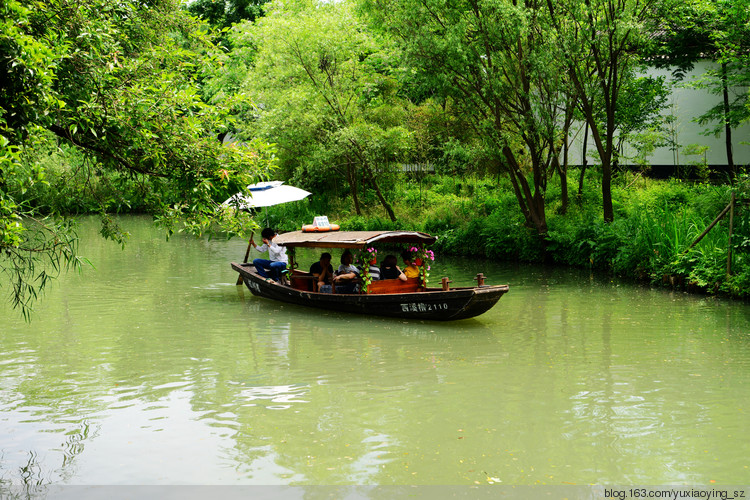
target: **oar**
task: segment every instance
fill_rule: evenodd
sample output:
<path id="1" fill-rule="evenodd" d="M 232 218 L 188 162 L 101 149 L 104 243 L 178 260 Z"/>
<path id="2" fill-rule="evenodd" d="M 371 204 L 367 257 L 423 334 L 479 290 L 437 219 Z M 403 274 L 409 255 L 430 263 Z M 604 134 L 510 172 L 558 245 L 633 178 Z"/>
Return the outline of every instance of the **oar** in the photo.
<path id="1" fill-rule="evenodd" d="M 250 251 L 254 234 L 254 232 L 252 232 L 250 237 L 247 248 L 243 263 L 247 263 L 249 258 Z M 240 274 L 237 281 L 236 285 L 241 285 L 243 282 L 243 278 L 241 274 Z"/>

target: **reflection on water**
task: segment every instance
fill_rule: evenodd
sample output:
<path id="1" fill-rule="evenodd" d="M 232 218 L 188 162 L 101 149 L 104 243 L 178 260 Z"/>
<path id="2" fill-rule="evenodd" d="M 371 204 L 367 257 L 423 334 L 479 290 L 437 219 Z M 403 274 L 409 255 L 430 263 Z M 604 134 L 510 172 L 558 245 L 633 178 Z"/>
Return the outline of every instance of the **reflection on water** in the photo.
<path id="1" fill-rule="evenodd" d="M 453 323 L 419 322 L 341 314 L 258 299 L 238 286 L 228 263 L 244 255 L 244 241 L 205 241 L 176 237 L 167 244 L 145 219 L 126 219 L 134 237 L 125 251 L 98 238 L 92 224 L 84 224 L 84 250 L 97 267 L 62 279 L 49 290 L 30 325 L 7 310 L 0 319 L 0 486 L 66 484 L 439 484 L 746 484 L 750 483 L 750 445 L 744 437 L 750 377 L 748 305 L 627 285 L 585 272 L 456 260 L 437 261 L 432 276 L 449 275 L 458 286 L 482 270 L 492 283 L 510 283 L 511 289 L 493 310 L 477 318 Z"/>

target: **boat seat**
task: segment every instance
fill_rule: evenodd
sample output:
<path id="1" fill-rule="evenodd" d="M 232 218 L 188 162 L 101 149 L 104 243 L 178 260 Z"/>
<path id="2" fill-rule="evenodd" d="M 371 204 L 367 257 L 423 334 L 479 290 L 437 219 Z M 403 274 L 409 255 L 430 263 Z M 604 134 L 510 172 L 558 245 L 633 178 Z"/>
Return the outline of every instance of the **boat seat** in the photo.
<path id="1" fill-rule="evenodd" d="M 315 277 L 309 273 L 295 269 L 290 276 L 290 283 L 292 288 L 303 291 L 313 291 L 314 287 Z"/>
<path id="2" fill-rule="evenodd" d="M 367 293 L 370 294 L 406 293 L 413 293 L 419 291 L 421 286 L 420 279 L 418 278 L 408 278 L 406 282 L 398 279 L 376 280 L 371 282 L 368 286 Z"/>

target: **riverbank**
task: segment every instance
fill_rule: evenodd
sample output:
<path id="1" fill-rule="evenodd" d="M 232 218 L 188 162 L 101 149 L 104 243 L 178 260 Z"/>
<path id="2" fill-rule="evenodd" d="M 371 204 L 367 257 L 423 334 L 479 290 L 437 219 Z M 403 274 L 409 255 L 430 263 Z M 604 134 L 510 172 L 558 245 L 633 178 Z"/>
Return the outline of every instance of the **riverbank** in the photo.
<path id="1" fill-rule="evenodd" d="M 395 223 L 385 217 L 382 210 L 374 209 L 359 216 L 351 214 L 349 205 L 343 201 L 320 197 L 307 204 L 293 204 L 269 208 L 269 224 L 281 230 L 293 230 L 324 212 L 346 230 L 404 228 L 426 231 L 439 237 L 434 250 L 444 254 L 484 257 L 501 261 L 543 262 L 597 270 L 623 277 L 686 290 L 744 298 L 750 295 L 750 267 L 747 251 L 750 246 L 750 226 L 744 204 L 739 202 L 734 209 L 732 245 L 729 241 L 729 216 L 724 217 L 695 247 L 689 247 L 728 204 L 733 190 L 740 201 L 748 190 L 742 182 L 734 186 L 651 179 L 626 172 L 620 176 L 613 187 L 614 223 L 603 223 L 598 179 L 593 175 L 587 176 L 581 198 L 577 196 L 577 175 L 571 175 L 568 190 L 571 194 L 567 212 L 563 214 L 559 185 L 551 182 L 547 194 L 547 219 L 549 231 L 543 239 L 526 227 L 511 187 L 505 178 L 456 178 L 434 175 L 402 182 L 392 197 L 398 219 Z M 727 257 L 731 245 L 730 273 L 727 272 Z"/>
<path id="2" fill-rule="evenodd" d="M 687 182 L 676 179 L 665 180 L 649 178 L 629 172 L 619 173 L 613 184 L 614 223 L 604 224 L 601 207 L 601 181 L 595 169 L 588 169 L 579 197 L 579 172 L 573 169 L 568 176 L 569 204 L 563 214 L 559 179 L 550 180 L 546 196 L 547 235 L 540 237 L 525 224 L 511 185 L 506 176 L 464 177 L 436 174 L 404 174 L 387 182 L 386 195 L 393 206 L 398 221 L 389 220 L 373 192 L 365 190 L 360 195 L 362 215 L 354 214 L 347 192 L 336 192 L 335 183 L 330 192 L 315 192 L 307 201 L 269 207 L 258 214 L 256 220 L 282 231 L 293 230 L 310 223 L 316 215 L 326 215 L 344 229 L 354 230 L 403 228 L 424 231 L 439 237 L 434 249 L 439 253 L 514 262 L 547 263 L 593 269 L 622 277 L 691 291 L 745 298 L 750 295 L 750 222 L 744 201 L 750 197 L 747 177 L 732 185 Z M 154 213 L 157 205 L 168 201 L 154 197 L 147 186 L 128 179 L 111 179 L 106 183 L 83 186 L 66 182 L 65 169 L 59 161 L 48 160 L 57 170 L 50 168 L 46 182 L 37 184 L 23 195 L 31 206 L 47 207 L 53 213 L 82 214 L 104 210 L 115 213 Z M 689 247 L 728 204 L 733 191 L 739 200 L 734 213 L 731 245 L 729 239 L 729 216 L 724 217 L 695 247 Z"/>

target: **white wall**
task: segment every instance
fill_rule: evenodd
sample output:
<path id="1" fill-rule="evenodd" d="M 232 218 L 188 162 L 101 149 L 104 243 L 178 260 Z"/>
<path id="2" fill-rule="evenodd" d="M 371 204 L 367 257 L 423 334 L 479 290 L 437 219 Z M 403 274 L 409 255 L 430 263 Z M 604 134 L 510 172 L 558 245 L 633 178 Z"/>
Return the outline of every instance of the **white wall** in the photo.
<path id="1" fill-rule="evenodd" d="M 678 82 L 673 89 L 670 105 L 664 114 L 674 114 L 677 118 L 674 124 L 676 139 L 681 146 L 678 159 L 673 151 L 666 147 L 656 149 L 648 159 L 651 165 L 670 165 L 680 164 L 685 165 L 698 160 L 697 156 L 686 156 L 682 150 L 690 144 L 699 144 L 709 146 L 706 156 L 708 165 L 727 165 L 724 134 L 717 137 L 700 135 L 704 128 L 693 120 L 722 100 L 722 96 L 711 94 L 708 90 L 688 88 Z M 739 128 L 733 130 L 733 147 L 734 161 L 736 165 L 750 165 L 750 136 L 750 122 Z M 582 155 L 583 129 L 582 125 L 572 133 L 577 135 L 569 157 L 569 164 L 581 164 L 583 159 Z M 686 77 L 682 82 L 689 82 L 699 78 L 713 62 L 700 62 Z M 599 163 L 591 137 L 589 135 L 588 150 L 588 159 L 590 165 Z M 672 79 L 670 70 L 650 69 L 648 74 L 654 76 L 666 76 L 668 82 Z M 733 92 L 748 92 L 747 88 L 730 89 L 730 100 Z M 626 145 L 625 156 L 633 156 L 635 152 Z M 633 163 L 621 161 L 622 164 Z"/>

